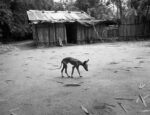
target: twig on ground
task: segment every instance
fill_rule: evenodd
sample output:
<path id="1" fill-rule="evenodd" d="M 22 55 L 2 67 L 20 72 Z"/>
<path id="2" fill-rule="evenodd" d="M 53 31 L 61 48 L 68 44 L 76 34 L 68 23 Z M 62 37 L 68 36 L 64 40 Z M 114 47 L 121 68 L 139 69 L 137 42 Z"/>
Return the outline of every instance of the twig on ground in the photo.
<path id="1" fill-rule="evenodd" d="M 147 112 L 150 112 L 150 110 L 143 110 L 139 112 L 145 112 L 143 113 Z"/>
<path id="2" fill-rule="evenodd" d="M 132 101 L 136 99 L 129 98 L 131 99 L 127 98 L 115 98 L 115 100 L 125 100 Z"/>
<path id="3" fill-rule="evenodd" d="M 125 113 L 127 113 L 128 112 L 122 104 L 123 103 L 119 103 L 118 101 L 118 105 L 122 108 Z"/>
<path id="4" fill-rule="evenodd" d="M 150 94 L 147 95 L 142 98 L 145 99 L 149 97 L 150 95 Z M 140 102 L 139 101 L 139 96 L 136 100 L 136 103 Z"/>
<path id="5" fill-rule="evenodd" d="M 81 109 L 88 115 L 89 115 L 89 113 L 87 109 L 82 105 L 81 104 Z"/>
<path id="6" fill-rule="evenodd" d="M 139 94 L 139 98 L 144 105 L 146 108 L 147 106 L 147 105 L 143 97 Z"/>

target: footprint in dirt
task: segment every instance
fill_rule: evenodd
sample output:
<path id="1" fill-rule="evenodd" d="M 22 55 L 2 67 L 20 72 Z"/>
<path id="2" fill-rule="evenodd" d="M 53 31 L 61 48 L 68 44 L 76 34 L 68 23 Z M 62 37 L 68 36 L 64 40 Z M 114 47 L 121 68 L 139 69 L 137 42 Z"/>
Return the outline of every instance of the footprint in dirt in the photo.
<path id="1" fill-rule="evenodd" d="M 142 60 L 140 61 L 138 62 L 140 63 L 144 63 L 144 61 Z"/>
<path id="2" fill-rule="evenodd" d="M 139 66 L 136 66 L 133 68 L 138 69 L 143 68 Z"/>
<path id="3" fill-rule="evenodd" d="M 118 64 L 120 63 L 118 62 L 110 62 L 109 64 L 111 65 Z"/>
<path id="4" fill-rule="evenodd" d="M 34 58 L 32 57 L 28 57 L 26 58 L 32 60 Z"/>
<path id="5" fill-rule="evenodd" d="M 25 76 L 27 77 L 26 78 L 31 79 L 33 78 L 29 76 Z"/>
<path id="6" fill-rule="evenodd" d="M 9 84 L 7 85 L 14 84 L 14 80 L 5 80 L 5 83 Z"/>
<path id="7" fill-rule="evenodd" d="M 134 59 L 145 59 L 142 57 L 137 57 Z"/>
<path id="8" fill-rule="evenodd" d="M 27 63 L 23 63 L 25 64 L 22 64 L 22 66 L 26 67 L 30 64 Z"/>
<path id="9" fill-rule="evenodd" d="M 116 106 L 112 104 L 113 105 L 105 103 L 99 103 L 97 102 L 93 105 L 94 113 L 96 113 L 100 115 L 116 115 L 116 113 L 113 108 L 117 107 Z"/>

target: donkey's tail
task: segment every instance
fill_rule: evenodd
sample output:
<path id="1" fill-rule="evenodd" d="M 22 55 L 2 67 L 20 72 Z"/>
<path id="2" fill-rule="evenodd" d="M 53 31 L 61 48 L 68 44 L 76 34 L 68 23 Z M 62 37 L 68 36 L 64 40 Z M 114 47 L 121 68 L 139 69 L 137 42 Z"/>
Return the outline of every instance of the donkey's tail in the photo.
<path id="1" fill-rule="evenodd" d="M 59 68 L 56 69 L 61 69 L 63 63 L 61 61 L 61 64 Z"/>
<path id="2" fill-rule="evenodd" d="M 51 70 L 61 69 L 62 65 L 62 61 L 61 64 L 59 68 L 48 69 Z"/>

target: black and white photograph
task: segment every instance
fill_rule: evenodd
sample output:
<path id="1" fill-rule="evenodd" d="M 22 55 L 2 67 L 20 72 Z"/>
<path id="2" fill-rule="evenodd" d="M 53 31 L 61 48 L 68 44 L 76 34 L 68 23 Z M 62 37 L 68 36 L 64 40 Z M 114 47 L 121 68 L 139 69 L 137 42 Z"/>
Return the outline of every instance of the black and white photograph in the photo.
<path id="1" fill-rule="evenodd" d="M 150 0 L 0 0 L 0 115 L 150 115 Z"/>

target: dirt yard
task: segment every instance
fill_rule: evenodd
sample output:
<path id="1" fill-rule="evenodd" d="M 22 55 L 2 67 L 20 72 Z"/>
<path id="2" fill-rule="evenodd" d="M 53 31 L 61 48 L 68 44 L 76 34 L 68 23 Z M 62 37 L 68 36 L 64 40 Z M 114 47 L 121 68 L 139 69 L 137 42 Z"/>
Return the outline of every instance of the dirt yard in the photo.
<path id="1" fill-rule="evenodd" d="M 86 115 L 86 108 L 90 115 L 149 115 L 150 113 L 150 42 L 146 41 L 147 42 L 130 42 L 122 43 L 124 42 L 110 43 L 102 43 L 86 45 L 66 46 L 62 47 L 40 48 L 31 47 L 31 45 L 22 43 L 8 45 L 12 47 L 4 47 L 3 51 L 1 46 L 0 61 L 0 115 Z M 69 78 L 61 78 L 60 69 L 54 69 L 60 67 L 61 60 L 65 57 L 71 57 L 69 56 L 80 59 L 82 61 L 89 59 L 89 72 L 85 71 L 81 66 L 80 70 L 83 77 L 79 78 L 76 69 L 75 71 L 73 79 Z M 71 74 L 72 65 L 69 65 L 68 73 Z M 67 84 L 74 85 L 76 86 L 70 86 Z"/>

